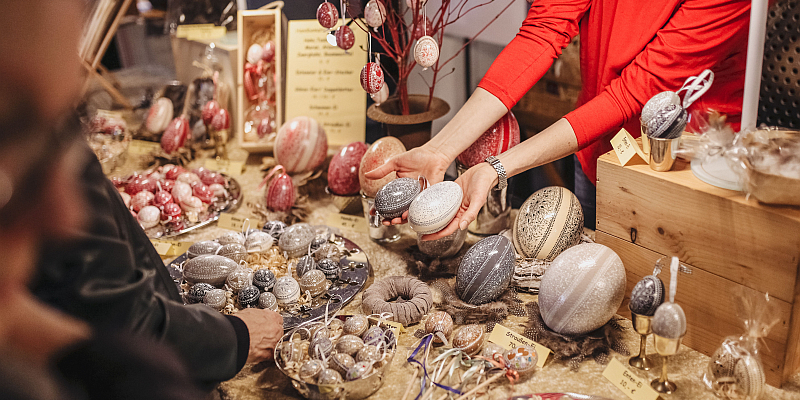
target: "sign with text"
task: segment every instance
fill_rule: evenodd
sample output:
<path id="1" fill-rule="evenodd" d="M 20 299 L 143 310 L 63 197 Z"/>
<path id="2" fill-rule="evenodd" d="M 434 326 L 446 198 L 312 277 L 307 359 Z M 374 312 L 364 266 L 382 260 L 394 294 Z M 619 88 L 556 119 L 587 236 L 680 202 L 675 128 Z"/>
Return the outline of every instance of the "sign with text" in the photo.
<path id="1" fill-rule="evenodd" d="M 329 226 L 341 229 L 364 233 L 368 233 L 368 228 L 366 219 L 364 217 L 338 213 L 330 213 L 328 216 L 326 221 Z"/>
<path id="2" fill-rule="evenodd" d="M 496 323 L 488 339 L 488 341 L 492 342 L 508 350 L 509 349 L 519 346 L 526 346 L 533 347 L 536 351 L 538 358 L 537 367 L 542 369 L 551 351 L 551 350 L 534 341 L 512 331 L 506 327 Z"/>
<path id="3" fill-rule="evenodd" d="M 218 227 L 241 232 L 246 224 L 246 222 L 249 222 L 249 229 L 259 229 L 264 225 L 261 221 L 251 218 L 245 216 L 228 213 L 220 213 L 218 221 Z"/>
<path id="4" fill-rule="evenodd" d="M 163 257 L 168 257 L 177 256 L 186 252 L 193 243 L 191 242 L 186 242 L 176 241 L 161 239 L 151 239 L 151 242 L 155 248 L 158 254 Z"/>
<path id="5" fill-rule="evenodd" d="M 612 357 L 612 358 L 602 375 L 611 382 L 616 387 L 620 390 L 629 398 L 633 400 L 656 400 L 660 395 L 652 388 L 647 380 L 643 379 L 632 372 L 627 368 L 617 359 Z"/>
<path id="6" fill-rule="evenodd" d="M 205 168 L 210 170 L 219 172 L 231 175 L 240 175 L 243 173 L 245 166 L 243 161 L 236 161 L 221 159 L 207 159 L 205 163 Z"/>
<path id="7" fill-rule="evenodd" d="M 645 163 L 649 162 L 648 158 L 640 148 L 636 141 L 626 129 L 622 128 L 611 140 L 613 148 L 619 159 L 621 165 L 625 166 L 634 155 L 639 155 Z"/>
<path id="8" fill-rule="evenodd" d="M 298 116 L 307 116 L 315 119 L 323 126 L 327 135 L 330 149 L 352 142 L 365 140 L 366 106 L 366 93 L 360 85 L 360 72 L 367 61 L 367 34 L 354 25 L 355 43 L 351 50 L 345 51 L 327 42 L 327 30 L 321 27 L 317 20 L 290 20 L 287 53 L 285 117 L 287 121 Z"/>

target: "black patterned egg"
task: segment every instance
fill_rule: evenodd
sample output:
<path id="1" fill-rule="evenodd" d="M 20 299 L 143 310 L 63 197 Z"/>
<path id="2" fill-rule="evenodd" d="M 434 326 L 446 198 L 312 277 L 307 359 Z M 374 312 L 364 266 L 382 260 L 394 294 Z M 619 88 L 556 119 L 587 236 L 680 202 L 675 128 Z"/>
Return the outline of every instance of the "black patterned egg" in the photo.
<path id="1" fill-rule="evenodd" d="M 329 363 L 330 368 L 332 368 L 344 376 L 350 368 L 352 368 L 355 363 L 355 361 L 353 357 L 347 354 L 340 353 L 333 354 Z"/>
<path id="2" fill-rule="evenodd" d="M 278 311 L 278 306 L 277 301 L 273 293 L 265 292 L 260 294 L 258 301 L 258 307 L 264 309 L 269 309 L 273 311 Z"/>
<path id="3" fill-rule="evenodd" d="M 221 246 L 218 242 L 214 241 L 207 240 L 197 242 L 191 245 L 187 251 L 187 255 L 190 259 L 202 255 L 207 255 L 214 254 L 218 251 Z"/>
<path id="4" fill-rule="evenodd" d="M 278 244 L 281 250 L 287 253 L 288 257 L 293 258 L 298 257 L 308 252 L 311 243 L 315 237 L 315 233 L 312 227 L 305 223 L 299 223 L 288 227 L 280 237 Z"/>
<path id="5" fill-rule="evenodd" d="M 199 283 L 192 286 L 187 292 L 185 298 L 187 303 L 191 304 L 198 303 L 202 302 L 207 292 L 215 289 L 215 287 L 209 284 L 205 283 Z"/>
<path id="6" fill-rule="evenodd" d="M 351 356 L 355 356 L 365 345 L 363 340 L 359 337 L 352 335 L 342 335 L 337 341 L 335 346 L 335 350 L 339 353 L 347 354 Z"/>
<path id="7" fill-rule="evenodd" d="M 312 270 L 303 275 L 299 282 L 300 289 L 302 293 L 309 293 L 312 298 L 320 295 L 326 291 L 329 283 L 326 278 L 325 274 L 319 270 Z"/>
<path id="8" fill-rule="evenodd" d="M 346 319 L 343 328 L 343 333 L 351 335 L 362 336 L 366 332 L 369 327 L 369 323 L 367 317 L 361 314 L 356 314 Z"/>
<path id="9" fill-rule="evenodd" d="M 246 252 L 251 253 L 263 252 L 270 249 L 275 241 L 275 239 L 270 235 L 262 231 L 255 231 L 248 234 L 245 243 Z"/>
<path id="10" fill-rule="evenodd" d="M 284 232 L 287 226 L 284 222 L 276 220 L 272 220 L 274 221 L 269 221 L 263 226 L 262 230 L 270 235 L 277 241 Z"/>
<path id="11" fill-rule="evenodd" d="M 276 278 L 273 272 L 267 268 L 263 268 L 256 271 L 253 275 L 253 284 L 261 290 L 263 291 L 267 291 L 271 290 L 274 286 L 276 282 Z"/>
<path id="12" fill-rule="evenodd" d="M 737 390 L 744 398 L 751 399 L 759 399 L 764 390 L 765 380 L 765 374 L 762 365 L 758 359 L 749 355 L 744 355 L 737 361 L 734 372 L 734 378 L 737 385 Z"/>
<path id="13" fill-rule="evenodd" d="M 421 191 L 419 180 L 410 178 L 399 178 L 390 182 L 381 188 L 375 196 L 375 209 L 382 218 L 390 219 L 399 217 L 407 210 L 414 199 Z"/>
<path id="14" fill-rule="evenodd" d="M 251 285 L 243 288 L 238 292 L 238 296 L 240 307 L 245 308 L 256 307 L 258 304 L 260 293 L 259 289 L 256 287 Z"/>
<path id="15" fill-rule="evenodd" d="M 214 286 L 221 286 L 225 281 L 228 275 L 238 267 L 238 264 L 231 259 L 217 255 L 204 255 L 193 258 L 185 263 L 183 273 L 184 278 L 189 284 L 202 283 L 208 283 Z"/>
<path id="16" fill-rule="evenodd" d="M 685 314 L 681 306 L 675 303 L 667 302 L 658 307 L 653 317 L 652 324 L 653 333 L 662 337 L 670 339 L 677 339 L 681 337 L 686 333 L 687 325 Z"/>
<path id="17" fill-rule="evenodd" d="M 322 385 L 336 385 L 342 383 L 343 381 L 342 377 L 340 373 L 333 369 L 326 369 L 320 373 L 317 384 Z"/>
<path id="18" fill-rule="evenodd" d="M 294 278 L 287 276 L 278 278 L 272 292 L 273 292 L 279 305 L 284 305 L 296 302 L 300 296 L 300 288 L 298 283 Z"/>
<path id="19" fill-rule="evenodd" d="M 316 269 L 316 264 L 315 259 L 308 255 L 304 255 L 298 259 L 295 268 L 296 273 L 298 278 L 302 278 L 303 275 L 309 271 Z"/>
<path id="20" fill-rule="evenodd" d="M 328 258 L 320 260 L 317 264 L 317 269 L 323 272 L 326 278 L 330 280 L 334 280 L 338 279 L 341 275 L 341 269 L 339 261 Z"/>
<path id="21" fill-rule="evenodd" d="M 224 234 L 217 238 L 217 242 L 224 246 L 228 244 L 236 244 L 245 245 L 245 238 L 242 233 L 238 232 L 231 231 Z"/>
<path id="22" fill-rule="evenodd" d="M 494 300 L 507 288 L 511 281 L 514 270 L 515 253 L 511 242 L 503 236 L 495 235 L 484 238 L 478 242 L 466 252 L 458 268 L 456 280 L 456 292 L 463 301 L 471 304 L 478 305 Z"/>
<path id="23" fill-rule="evenodd" d="M 655 275 L 648 275 L 638 282 L 632 290 L 629 307 L 632 312 L 639 315 L 649 316 L 653 316 L 656 310 L 664 301 L 665 289 L 663 281 Z"/>
<path id="24" fill-rule="evenodd" d="M 221 289 L 214 289 L 207 292 L 206 293 L 202 302 L 215 310 L 220 311 L 226 306 L 227 302 L 227 296 L 225 291 Z"/>
<path id="25" fill-rule="evenodd" d="M 234 243 L 222 245 L 217 254 L 221 256 L 229 258 L 238 263 L 246 259 L 247 255 L 247 251 L 244 245 Z"/>
<path id="26" fill-rule="evenodd" d="M 246 267 L 240 266 L 230 273 L 226 279 L 226 283 L 231 290 L 235 293 L 248 286 L 252 285 L 253 276 L 253 272 L 250 268 Z"/>
<path id="27" fill-rule="evenodd" d="M 541 189 L 534 193 L 523 203 L 513 224 L 512 235 L 514 246 L 519 254 L 524 257 L 551 261 L 566 249 L 577 244 L 580 240 L 584 222 L 584 218 L 581 206 L 576 196 L 572 192 L 562 187 L 552 186 Z"/>

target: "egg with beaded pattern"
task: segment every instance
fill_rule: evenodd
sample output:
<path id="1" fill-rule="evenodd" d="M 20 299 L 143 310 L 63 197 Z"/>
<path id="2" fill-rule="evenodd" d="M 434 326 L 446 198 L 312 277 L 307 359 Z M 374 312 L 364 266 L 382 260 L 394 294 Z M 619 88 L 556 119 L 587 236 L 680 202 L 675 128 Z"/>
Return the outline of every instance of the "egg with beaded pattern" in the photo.
<path id="1" fill-rule="evenodd" d="M 326 1 L 321 3 L 316 12 L 316 17 L 321 26 L 328 29 L 332 28 L 337 24 L 339 17 L 338 11 L 333 3 Z"/>
<path id="2" fill-rule="evenodd" d="M 317 269 L 323 272 L 326 278 L 332 280 L 337 280 L 341 275 L 341 267 L 339 261 L 328 258 L 325 259 L 321 260 L 317 263 Z"/>
<path id="3" fill-rule="evenodd" d="M 278 306 L 277 301 L 273 293 L 268 292 L 264 292 L 259 295 L 258 303 L 258 307 L 262 309 L 267 309 L 278 312 Z"/>
<path id="4" fill-rule="evenodd" d="M 359 166 L 363 157 L 369 147 L 363 142 L 354 142 L 344 146 L 333 156 L 329 165 L 327 178 L 329 190 L 334 194 L 342 196 L 356 195 L 360 189 L 359 176 Z"/>
<path id="5" fill-rule="evenodd" d="M 305 223 L 299 223 L 288 227 L 279 239 L 278 244 L 281 250 L 287 253 L 288 257 L 293 258 L 298 257 L 308 252 L 309 247 L 315 236 L 315 232 L 311 226 Z"/>
<path id="6" fill-rule="evenodd" d="M 300 296 L 300 288 L 298 283 L 293 277 L 285 276 L 277 279 L 273 292 L 279 305 L 284 305 L 296 302 Z"/>
<path id="7" fill-rule="evenodd" d="M 221 289 L 214 289 L 205 293 L 205 295 L 203 299 L 203 303 L 216 310 L 220 311 L 224 308 L 227 303 L 227 296 L 225 291 Z"/>
<path id="8" fill-rule="evenodd" d="M 414 199 L 421 191 L 420 180 L 409 178 L 399 178 L 390 182 L 378 191 L 375 197 L 375 209 L 382 218 L 390 219 L 399 217 L 407 210 Z"/>
<path id="9" fill-rule="evenodd" d="M 215 254 L 219 250 L 221 246 L 218 242 L 207 240 L 205 241 L 200 241 L 193 244 L 189 247 L 187 251 L 187 255 L 190 259 L 202 255 L 206 255 Z"/>
<path id="10" fill-rule="evenodd" d="M 349 369 L 353 367 L 355 363 L 355 361 L 353 357 L 347 354 L 339 353 L 334 353 L 329 362 L 329 366 L 341 374 L 345 375 Z"/>
<path id="11" fill-rule="evenodd" d="M 635 285 L 632 291 L 629 305 L 631 312 L 640 315 L 649 316 L 653 316 L 657 308 L 663 303 L 665 294 L 665 289 L 663 281 L 655 275 L 647 275 Z"/>
<path id="12" fill-rule="evenodd" d="M 461 205 L 463 193 L 461 186 L 452 181 L 444 181 L 433 185 L 419 193 L 414 199 L 409 207 L 408 219 L 411 228 L 416 232 L 420 234 L 431 234 L 439 231 L 445 228 L 452 220 L 455 216 Z"/>
<path id="13" fill-rule="evenodd" d="M 396 178 L 396 173 L 393 171 L 381 178 L 377 179 L 366 178 L 365 174 L 383 165 L 392 157 L 405 152 L 406 148 L 399 139 L 391 136 L 386 136 L 375 141 L 367 150 L 363 156 L 358 170 L 360 187 L 363 193 L 368 197 L 374 197 L 381 188 Z"/>
<path id="14" fill-rule="evenodd" d="M 187 302 L 191 304 L 198 303 L 202 302 L 207 292 L 215 289 L 215 287 L 209 284 L 205 283 L 199 283 L 192 286 L 187 292 L 185 298 Z"/>
<path id="15" fill-rule="evenodd" d="M 302 293 L 308 293 L 312 297 L 318 296 L 327 291 L 329 282 L 327 280 L 325 274 L 318 270 L 312 270 L 303 275 L 299 282 L 300 289 Z"/>
<path id="16" fill-rule="evenodd" d="M 258 303 L 260 292 L 258 288 L 252 285 L 242 288 L 238 293 L 238 298 L 240 306 L 244 308 L 256 307 Z"/>
<path id="17" fill-rule="evenodd" d="M 584 218 L 581 206 L 576 196 L 563 187 L 551 186 L 539 190 L 533 194 L 523 203 L 513 224 L 512 237 L 517 253 L 524 257 L 551 261 L 566 249 L 579 243 L 584 223 Z"/>
<path id="18" fill-rule="evenodd" d="M 312 171 L 316 169 L 326 160 L 328 145 L 326 132 L 320 124 L 312 118 L 304 116 L 300 116 L 287 121 L 279 130 L 275 139 L 274 152 L 276 162 L 284 167 L 287 173 L 296 173 Z"/>
<path id="19" fill-rule="evenodd" d="M 549 328 L 564 335 L 583 335 L 601 327 L 609 321 L 620 307 L 625 293 L 626 283 L 626 274 L 622 261 L 614 251 L 604 245 L 593 243 L 588 243 L 571 247 L 556 257 L 546 271 L 541 282 L 538 302 L 543 320 Z"/>
<path id="20" fill-rule="evenodd" d="M 227 278 L 226 283 L 231 290 L 235 293 L 239 291 L 248 286 L 252 285 L 253 271 L 249 268 L 240 266 L 230 273 Z"/>
<path id="21" fill-rule="evenodd" d="M 529 346 L 516 346 L 505 352 L 504 357 L 507 364 L 521 375 L 525 375 L 534 371 L 538 362 L 538 355 L 535 349 Z"/>
<path id="22" fill-rule="evenodd" d="M 425 70 L 435 64 L 439 57 L 439 47 L 437 41 L 430 36 L 423 36 L 417 40 L 414 50 L 414 60 Z"/>
<path id="23" fill-rule="evenodd" d="M 470 355 L 474 355 L 478 353 L 483 346 L 485 338 L 485 329 L 482 325 L 472 324 L 463 326 L 456 331 L 452 341 L 453 348 L 459 349 Z"/>
<path id="24" fill-rule="evenodd" d="M 762 366 L 760 362 L 757 358 L 750 355 L 743 355 L 736 363 L 734 371 L 734 379 L 736 383 L 737 390 L 744 398 L 753 399 L 758 399 L 764 391 L 765 379 L 765 374 Z"/>
<path id="25" fill-rule="evenodd" d="M 430 314 L 425 324 L 425 334 L 435 334 L 433 341 L 436 343 L 442 343 L 442 339 L 439 334 L 443 335 L 445 338 L 449 338 L 453 331 L 453 325 L 454 325 L 452 317 L 446 311 L 437 311 L 437 312 Z"/>
<path id="26" fill-rule="evenodd" d="M 366 331 L 369 327 L 369 323 L 367 317 L 361 314 L 357 314 L 347 318 L 343 326 L 343 333 L 346 334 L 358 336 L 362 336 Z"/>
<path id="27" fill-rule="evenodd" d="M 456 282 L 456 292 L 463 301 L 475 305 L 486 303 L 495 299 L 509 287 L 514 271 L 515 263 L 515 254 L 512 244 L 505 236 L 493 235 L 479 241 L 467 251 L 458 267 Z"/>
<path id="28" fill-rule="evenodd" d="M 488 156 L 497 156 L 501 154 L 520 143 L 520 130 L 518 122 L 513 113 L 509 111 L 480 136 L 476 141 L 455 158 L 464 167 L 470 168 L 483 162 Z"/>
<path id="29" fill-rule="evenodd" d="M 267 268 L 261 268 L 263 269 L 256 270 L 253 275 L 253 284 L 261 290 L 263 291 L 267 291 L 271 290 L 274 286 L 276 282 L 276 278 L 273 272 Z"/>
<path id="30" fill-rule="evenodd" d="M 668 302 L 659 306 L 654 315 L 652 321 L 652 327 L 653 333 L 662 337 L 670 339 L 677 339 L 681 337 L 686 333 L 687 325 L 686 318 L 681 306 L 675 303 Z"/>
<path id="31" fill-rule="evenodd" d="M 189 283 L 208 283 L 214 286 L 221 286 L 226 280 L 229 274 L 237 268 L 238 264 L 231 259 L 217 255 L 204 255 L 193 258 L 185 263 L 183 271 L 183 277 Z"/>

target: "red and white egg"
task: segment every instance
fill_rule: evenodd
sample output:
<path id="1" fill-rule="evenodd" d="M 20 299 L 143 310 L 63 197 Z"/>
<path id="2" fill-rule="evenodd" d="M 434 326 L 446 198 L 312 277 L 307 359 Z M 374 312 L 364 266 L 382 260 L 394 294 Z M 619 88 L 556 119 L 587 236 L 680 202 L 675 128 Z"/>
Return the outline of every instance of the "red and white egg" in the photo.
<path id="1" fill-rule="evenodd" d="M 513 113 L 510 111 L 494 124 L 485 132 L 469 147 L 460 154 L 456 159 L 462 165 L 468 168 L 481 163 L 489 156 L 496 156 L 504 152 L 520 143 L 520 130 L 519 125 Z"/>
<path id="2" fill-rule="evenodd" d="M 321 125 L 313 118 L 301 116 L 286 122 L 278 131 L 274 146 L 274 152 L 277 162 L 284 167 L 287 173 L 292 173 L 312 171 L 320 167 L 326 158 L 328 146 L 326 133 Z"/>

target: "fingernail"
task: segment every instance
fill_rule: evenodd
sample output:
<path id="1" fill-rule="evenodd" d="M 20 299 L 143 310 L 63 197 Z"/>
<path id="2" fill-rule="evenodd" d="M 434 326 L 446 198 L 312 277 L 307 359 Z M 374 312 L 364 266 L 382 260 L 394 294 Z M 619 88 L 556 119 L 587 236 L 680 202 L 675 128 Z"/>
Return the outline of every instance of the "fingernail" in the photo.
<path id="1" fill-rule="evenodd" d="M 465 230 L 466 229 L 468 224 L 467 221 L 461 221 L 459 227 L 461 230 Z"/>

